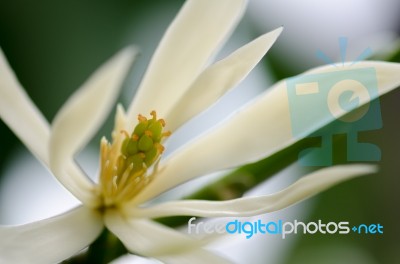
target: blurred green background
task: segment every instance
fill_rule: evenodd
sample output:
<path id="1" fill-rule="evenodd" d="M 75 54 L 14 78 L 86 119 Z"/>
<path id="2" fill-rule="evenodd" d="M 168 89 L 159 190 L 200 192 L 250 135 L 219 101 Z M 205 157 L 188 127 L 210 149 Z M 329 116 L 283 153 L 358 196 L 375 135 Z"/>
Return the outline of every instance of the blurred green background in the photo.
<path id="1" fill-rule="evenodd" d="M 78 1 L 16 1 L 0 1 L 0 45 L 26 91 L 50 122 L 67 97 L 103 62 L 124 46 L 133 44 L 138 46 L 142 53 L 131 74 L 120 100 L 126 104 L 132 96 L 149 59 L 164 31 L 183 3 L 181 0 L 155 1 L 120 0 L 116 1 L 94 0 Z M 342 184 L 318 195 L 308 216 L 298 220 L 332 222 L 348 221 L 355 224 L 381 223 L 384 227 L 384 235 L 309 235 L 297 236 L 294 242 L 278 263 L 400 263 L 400 209 L 400 169 L 398 165 L 400 158 L 400 142 L 399 107 L 400 91 L 395 91 L 380 98 L 383 123 L 383 129 L 360 133 L 360 140 L 378 145 L 382 151 L 381 170 L 378 174 Z M 395 1 L 365 1 L 353 10 L 353 19 L 339 24 L 337 31 L 322 27 L 309 28 L 307 18 L 313 21 L 314 17 L 307 15 L 311 11 L 324 14 L 316 2 L 315 10 L 310 10 L 313 1 L 304 1 L 307 6 L 304 12 L 293 7 L 289 1 L 284 1 L 288 6 L 284 10 L 277 1 L 268 1 L 268 6 L 259 5 L 259 1 L 252 1 L 240 28 L 255 37 L 280 25 L 285 24 L 285 32 L 263 62 L 265 74 L 274 80 L 293 75 L 319 63 L 311 51 L 317 47 L 333 57 L 339 54 L 337 38 L 344 35 L 349 38 L 349 45 L 357 44 L 362 48 L 355 51 L 360 52 L 371 44 L 362 40 L 369 39 L 380 50 L 392 49 L 400 27 L 399 21 L 391 13 L 385 17 L 385 11 L 378 12 L 382 17 L 371 17 L 379 26 L 363 25 L 362 19 L 368 19 L 370 9 L 361 9 L 370 4 L 373 11 L 379 3 L 389 10 L 397 8 Z M 23 146 L 4 123 L 0 122 L 1 147 L 0 152 L 0 180 L 13 152 Z M 347 35 L 349 29 L 358 19 L 364 35 Z M 336 156 L 343 156 L 343 146 L 345 140 L 339 138 L 334 151 Z M 321 38 L 296 39 L 296 33 L 308 35 L 307 31 L 312 31 Z M 336 53 L 332 54 L 326 45 L 327 41 L 337 48 Z M 259 263 L 268 263 L 268 257 L 260 253 Z M 381 31 L 390 33 L 392 38 L 382 37 Z M 342 13 L 346 13 L 350 7 L 342 6 Z M 344 27 L 342 35 L 336 35 L 340 27 Z M 266 20 L 260 19 L 260 13 L 265 14 Z M 332 32 L 325 40 L 323 33 Z M 378 21 L 388 19 L 387 25 Z M 302 60 L 300 56 L 306 56 L 310 60 Z M 353 32 L 361 32 L 356 26 Z M 372 28 L 369 36 L 367 28 Z"/>

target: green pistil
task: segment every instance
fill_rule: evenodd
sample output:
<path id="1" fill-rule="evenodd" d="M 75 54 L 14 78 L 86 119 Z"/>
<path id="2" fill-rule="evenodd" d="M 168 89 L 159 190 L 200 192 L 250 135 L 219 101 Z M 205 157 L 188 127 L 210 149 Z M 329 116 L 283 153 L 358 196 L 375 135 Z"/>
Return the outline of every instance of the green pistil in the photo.
<path id="1" fill-rule="evenodd" d="M 163 145 L 161 143 L 162 138 L 171 134 L 170 132 L 163 132 L 163 130 L 165 123 L 163 119 L 157 119 L 155 111 L 151 111 L 152 118 L 148 119 L 140 114 L 138 118 L 139 121 L 130 136 L 126 131 L 122 131 L 126 136 L 122 144 L 121 153 L 125 161 L 124 164 L 124 170 L 133 163 L 133 168 L 132 172 L 135 173 L 151 166 L 158 160 L 164 149 Z"/>

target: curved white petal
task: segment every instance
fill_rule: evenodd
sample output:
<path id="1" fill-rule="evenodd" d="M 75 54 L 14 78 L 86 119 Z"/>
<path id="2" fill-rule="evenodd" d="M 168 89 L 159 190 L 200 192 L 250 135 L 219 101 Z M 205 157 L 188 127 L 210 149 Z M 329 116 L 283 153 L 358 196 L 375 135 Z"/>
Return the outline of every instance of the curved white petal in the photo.
<path id="1" fill-rule="evenodd" d="M 48 123 L 34 104 L 21 86 L 6 59 L 1 49 L 0 50 L 0 117 L 20 139 L 35 156 L 48 166 L 48 149 L 49 127 Z"/>
<path id="2" fill-rule="evenodd" d="M 344 165 L 331 167 L 317 171 L 301 178 L 293 184 L 279 192 L 269 195 L 253 197 L 248 197 L 224 201 L 212 201 L 190 200 L 167 202 L 147 208 L 140 208 L 126 211 L 137 217 L 149 217 L 153 218 L 180 215 L 207 217 L 238 216 L 251 216 L 276 211 L 290 206 L 319 193 L 343 181 L 359 176 L 377 172 L 377 167 L 372 165 L 360 164 L 355 165 Z"/>
<path id="3" fill-rule="evenodd" d="M 119 92 L 123 80 L 128 71 L 136 52 L 133 48 L 126 48 L 120 52 L 95 72 L 83 86 L 74 93 L 57 114 L 53 123 L 49 149 L 50 149 L 50 168 L 60 182 L 73 194 L 85 204 L 89 204 L 93 203 L 94 195 L 92 191 L 93 184 L 76 165 L 74 166 L 73 156 L 79 149 L 83 147 L 94 134 L 107 116 Z"/>
<path id="4" fill-rule="evenodd" d="M 172 263 L 176 264 L 185 263 L 203 263 L 206 259 L 210 263 L 229 263 L 224 259 L 201 248 L 205 242 L 193 239 L 186 235 L 157 223 L 148 220 L 137 218 L 125 218 L 118 213 L 110 211 L 106 213 L 105 218 L 106 227 L 118 237 L 122 242 L 132 253 L 148 257 L 156 258 L 166 263 Z"/>
<path id="5" fill-rule="evenodd" d="M 188 0 L 184 5 L 167 30 L 160 43 L 152 59 L 134 100 L 128 110 L 128 116 L 129 120 L 134 120 L 137 114 L 148 114 L 151 110 L 156 110 L 160 116 L 165 116 L 170 109 L 181 96 L 203 69 L 210 59 L 228 36 L 241 17 L 245 8 L 246 0 L 204 0 L 200 1 L 196 0 Z"/>
<path id="6" fill-rule="evenodd" d="M 134 203 L 139 204 L 155 196 L 168 189 L 191 179 L 214 171 L 237 166 L 256 161 L 271 155 L 300 140 L 292 131 L 291 116 L 287 91 L 287 81 L 283 80 L 277 84 L 254 101 L 236 113 L 224 123 L 186 145 L 168 158 L 163 165 L 161 164 L 157 177 L 135 198 Z M 377 95 L 371 96 L 360 93 L 359 106 L 400 86 L 400 63 L 372 62 L 364 61 L 353 65 L 347 64 L 339 68 L 328 66 L 319 67 L 307 72 L 303 76 L 310 74 L 320 74 L 315 81 L 324 82 L 332 81 L 331 75 L 327 73 L 358 69 L 372 68 L 376 71 L 377 87 Z M 333 109 L 332 113 L 323 114 L 311 124 L 302 128 L 301 135 L 308 135 L 334 120 L 333 114 L 337 116 L 344 116 L 342 109 Z M 308 107 L 318 110 L 330 103 L 323 96 L 318 99 L 309 102 Z M 365 85 L 375 87 L 375 76 L 363 75 L 357 72 L 353 78 L 364 78 Z M 352 82 L 343 82 L 341 88 L 351 89 Z M 347 110 L 349 111 L 355 108 L 353 107 Z"/>
<path id="7" fill-rule="evenodd" d="M 203 71 L 186 92 L 173 107 L 171 111 L 165 118 L 167 121 L 167 129 L 174 131 L 185 122 L 211 105 L 224 94 L 244 79 L 268 51 L 281 33 L 283 28 L 279 28 L 264 35 L 263 35 L 237 50 L 226 58 L 213 64 Z"/>
<path id="8" fill-rule="evenodd" d="M 59 262 L 74 255 L 94 241 L 103 229 L 103 225 L 101 217 L 95 212 L 85 207 L 80 207 L 56 217 L 20 226 L 14 226 L 10 227 L 4 226 L 0 226 L 0 263 L 37 264 L 50 264 Z"/>

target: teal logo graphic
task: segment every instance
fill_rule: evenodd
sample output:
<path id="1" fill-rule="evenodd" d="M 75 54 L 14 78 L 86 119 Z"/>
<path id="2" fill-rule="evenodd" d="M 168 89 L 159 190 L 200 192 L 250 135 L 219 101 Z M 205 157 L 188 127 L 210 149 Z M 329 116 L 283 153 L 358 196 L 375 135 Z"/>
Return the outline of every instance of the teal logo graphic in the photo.
<path id="1" fill-rule="evenodd" d="M 359 132 L 364 131 L 376 130 L 382 128 L 382 122 L 379 99 L 376 99 L 361 106 L 360 98 L 378 98 L 378 91 L 375 68 L 352 68 L 351 65 L 355 64 L 371 51 L 367 49 L 348 67 L 338 67 L 341 65 L 333 64 L 332 71 L 323 73 L 296 76 L 287 80 L 287 88 L 290 111 L 293 136 L 297 138 L 310 137 L 321 137 L 321 146 L 305 149 L 299 153 L 299 163 L 304 166 L 332 166 L 333 154 L 333 136 L 337 134 L 346 134 L 347 140 L 347 161 L 379 161 L 381 157 L 380 147 L 370 143 L 357 141 Z M 342 63 L 344 64 L 347 39 L 339 39 L 342 57 Z M 333 119 L 334 121 L 324 128 L 310 135 L 305 133 L 311 129 L 322 127 Z M 320 51 L 316 54 L 325 61 L 332 62 Z M 354 109 L 350 114 L 344 114 Z"/>

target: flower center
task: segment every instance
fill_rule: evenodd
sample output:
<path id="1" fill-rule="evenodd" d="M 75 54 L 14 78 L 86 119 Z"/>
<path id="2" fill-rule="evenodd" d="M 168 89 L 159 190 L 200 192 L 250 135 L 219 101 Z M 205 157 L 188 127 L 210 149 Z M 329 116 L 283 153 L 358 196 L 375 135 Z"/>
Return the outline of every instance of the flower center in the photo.
<path id="1" fill-rule="evenodd" d="M 149 114 L 153 117 L 149 119 L 141 115 L 138 116 L 138 123 L 131 134 L 124 130 L 119 133 L 114 135 L 112 145 L 104 137 L 101 142 L 101 154 L 100 189 L 103 200 L 104 207 L 116 206 L 121 203 L 129 201 L 143 189 L 152 179 L 157 169 L 157 165 L 164 148 L 161 142 L 163 138 L 169 136 L 171 132 L 164 132 L 165 122 L 163 119 L 157 119 L 157 115 L 154 110 Z M 148 169 L 153 166 L 153 172 L 149 174 Z"/>

